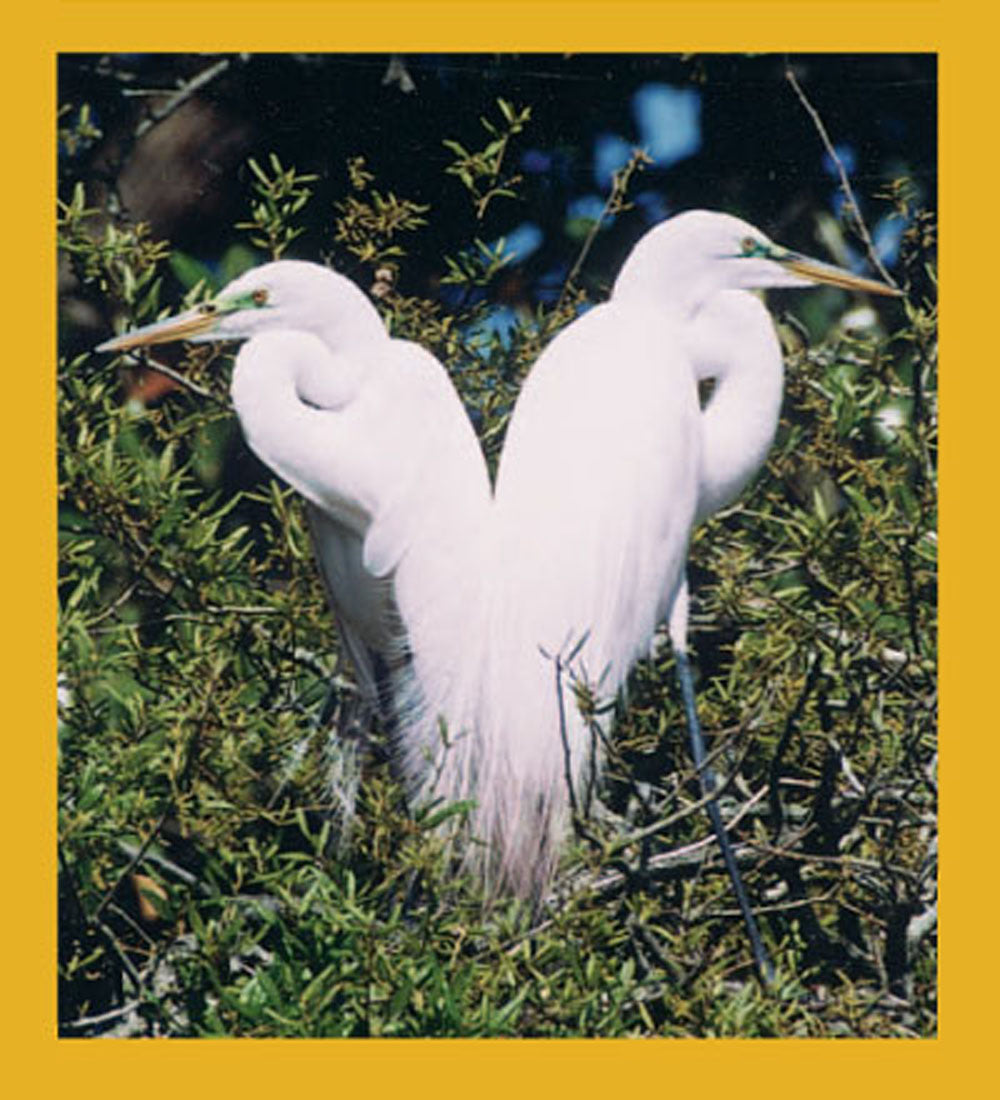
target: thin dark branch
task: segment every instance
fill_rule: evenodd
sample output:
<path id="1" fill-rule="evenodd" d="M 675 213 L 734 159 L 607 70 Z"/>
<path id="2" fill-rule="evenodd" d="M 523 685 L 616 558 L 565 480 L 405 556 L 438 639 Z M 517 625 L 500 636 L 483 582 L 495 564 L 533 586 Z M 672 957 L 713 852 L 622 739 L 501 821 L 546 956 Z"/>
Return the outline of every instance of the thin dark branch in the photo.
<path id="1" fill-rule="evenodd" d="M 721 793 L 725 792 L 738 774 L 749 747 L 744 745 L 733 769 L 718 785 L 715 791 L 704 794 L 696 801 L 676 812 L 631 832 L 614 841 L 609 847 L 609 854 L 615 854 L 639 842 L 661 833 L 671 828 L 679 822 L 703 809 Z M 766 792 L 766 787 L 744 804 L 729 824 L 729 828 L 738 822 L 749 808 Z M 705 759 L 706 765 L 710 766 L 730 747 L 726 743 L 717 745 Z"/>
<path id="2" fill-rule="evenodd" d="M 564 771 L 571 810 L 574 820 L 579 816 L 572 775 L 571 751 L 568 740 L 562 683 L 562 661 L 560 656 L 556 655 L 553 659 L 555 675 L 555 686 L 557 699 L 559 719 L 559 727 L 563 751 Z"/>
<path id="3" fill-rule="evenodd" d="M 779 835 L 784 824 L 784 811 L 781 799 L 780 784 L 782 762 L 807 700 L 815 687 L 821 666 L 818 650 L 813 656 L 801 691 L 794 707 L 788 716 L 771 761 L 769 772 L 770 804 L 771 825 L 774 838 Z"/>
<path id="4" fill-rule="evenodd" d="M 105 1012 L 91 1016 L 86 1016 L 73 1020 L 61 1021 L 60 1030 L 66 1032 L 86 1031 L 91 1028 L 113 1023 L 123 1017 L 127 1016 L 139 1008 L 142 1002 L 138 998 L 127 1002 L 118 1007 Z"/>
<path id="5" fill-rule="evenodd" d="M 835 149 L 820 115 L 808 98 L 798 81 L 790 64 L 786 59 L 785 76 L 799 100 L 809 115 L 819 135 L 825 150 L 830 157 L 837 170 L 841 188 L 845 196 L 847 208 L 851 216 L 856 231 L 863 241 L 870 262 L 888 284 L 895 287 L 896 283 L 878 257 L 873 241 L 862 216 L 860 209 L 842 162 Z"/>
<path id="6" fill-rule="evenodd" d="M 186 389 L 200 397 L 211 401 L 226 408 L 230 408 L 229 401 L 196 384 L 182 374 L 150 357 L 146 353 L 138 357 L 144 366 L 170 379 L 180 386 Z"/>
<path id="7" fill-rule="evenodd" d="M 230 59 L 223 58 L 202 71 L 185 83 L 172 93 L 163 105 L 150 111 L 149 115 L 140 121 L 135 130 L 135 139 L 139 138 L 171 114 L 198 91 L 226 71 L 230 65 Z M 130 95 L 137 95 L 136 90 L 131 90 Z"/>
<path id="8" fill-rule="evenodd" d="M 146 852 L 158 837 L 171 811 L 164 811 L 159 820 L 133 855 L 114 883 L 105 894 L 94 912 L 92 920 L 97 921 L 100 917 L 103 911 L 115 896 L 122 884 L 142 860 Z"/>
<path id="9" fill-rule="evenodd" d="M 646 164 L 652 163 L 651 159 L 644 150 L 635 147 L 627 164 L 614 174 L 611 191 L 601 211 L 585 237 L 575 261 L 565 280 L 558 300 L 553 315 L 558 316 L 571 289 L 575 283 L 606 217 L 619 212 L 625 208 L 624 199 L 632 175 Z"/>

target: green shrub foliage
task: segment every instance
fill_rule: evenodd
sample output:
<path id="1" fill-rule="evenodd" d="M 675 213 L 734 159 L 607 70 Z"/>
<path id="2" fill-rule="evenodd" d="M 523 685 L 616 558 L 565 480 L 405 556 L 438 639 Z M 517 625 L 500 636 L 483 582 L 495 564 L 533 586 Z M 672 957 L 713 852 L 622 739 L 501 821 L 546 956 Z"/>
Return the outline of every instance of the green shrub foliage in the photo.
<path id="1" fill-rule="evenodd" d="M 874 309 L 830 288 L 772 301 L 786 355 L 785 403 L 778 437 L 766 468 L 739 502 L 698 529 L 691 548 L 692 634 L 703 722 L 727 785 L 721 804 L 780 976 L 769 993 L 750 979 L 749 951 L 693 780 L 667 646 L 635 670 L 609 749 L 611 768 L 564 862 L 554 894 L 538 912 L 484 898 L 450 865 L 445 838 L 459 807 L 409 807 L 379 758 L 365 776 L 352 835 L 342 836 L 329 781 L 333 760 L 315 720 L 330 681 L 347 709 L 355 693 L 315 572 L 299 500 L 246 451 L 226 395 L 233 348 L 164 348 L 144 362 L 92 353 L 110 321 L 131 327 L 200 297 L 250 264 L 289 254 L 333 261 L 372 293 L 392 333 L 421 342 L 447 366 L 494 466 L 512 403 L 538 353 L 584 302 L 603 295 L 585 278 L 599 220 L 567 249 L 568 280 L 551 304 L 521 308 L 503 336 L 483 324 L 499 281 L 510 271 L 501 230 L 520 216 L 515 150 L 538 111 L 502 99 L 482 121 L 479 146 L 442 135 L 440 201 L 407 200 L 405 179 L 378 179 L 362 148 L 347 162 L 319 252 L 299 251 L 303 212 L 315 213 L 314 177 L 268 156 L 248 165 L 238 227 L 213 271 L 123 215 L 113 187 L 94 187 L 77 164 L 101 134 L 86 106 L 62 111 L 59 243 L 66 296 L 58 371 L 60 1011 L 64 1033 L 204 1036 L 927 1035 L 935 1030 L 936 443 L 934 225 L 903 180 L 865 201 L 907 217 L 901 266 L 908 296 Z M 400 289 L 427 225 L 466 218 L 468 247 L 432 258 L 453 302 Z M 645 163 L 638 151 L 613 185 L 607 216 L 625 211 Z"/>

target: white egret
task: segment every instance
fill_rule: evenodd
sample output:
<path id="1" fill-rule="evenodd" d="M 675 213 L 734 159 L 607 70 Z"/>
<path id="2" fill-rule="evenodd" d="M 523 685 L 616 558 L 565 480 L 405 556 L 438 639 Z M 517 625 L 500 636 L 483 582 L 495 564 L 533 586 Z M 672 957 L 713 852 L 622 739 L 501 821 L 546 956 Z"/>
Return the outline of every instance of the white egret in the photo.
<path id="1" fill-rule="evenodd" d="M 511 775 L 495 793 L 494 829 L 506 831 L 504 850 L 515 878 L 530 872 L 539 847 L 533 807 L 543 802 L 551 850 L 567 826 L 567 781 L 582 787 L 595 740 L 579 710 L 554 698 L 552 662 L 541 651 L 572 654 L 564 669 L 566 682 L 583 681 L 607 698 L 616 695 L 635 660 L 648 651 L 658 623 L 668 621 L 694 757 L 707 793 L 714 791 L 714 778 L 706 770 L 687 653 L 688 594 L 684 566 L 693 525 L 735 498 L 763 463 L 777 427 L 783 388 L 782 355 L 770 317 L 754 288 L 809 286 L 821 281 L 872 293 L 897 294 L 892 288 L 782 249 L 746 222 L 725 214 L 692 210 L 656 226 L 635 245 L 617 277 L 609 301 L 588 311 L 554 338 L 534 366 L 516 403 L 500 460 L 495 493 L 498 598 L 492 626 L 495 664 L 518 692 L 492 691 L 498 712 L 488 716 L 479 736 L 497 738 L 487 758 L 503 758 Z M 770 971 L 714 800 L 708 807 L 763 974 Z M 699 406 L 698 382 L 714 379 L 714 390 L 704 411 Z M 557 729 L 562 736 L 539 737 L 538 731 Z"/>
<path id="2" fill-rule="evenodd" d="M 735 497 L 763 463 L 776 428 L 782 393 L 782 359 L 770 317 L 751 289 L 828 283 L 871 293 L 896 294 L 892 288 L 782 249 L 750 225 L 729 215 L 696 211 L 674 217 L 645 234 L 628 256 L 607 303 L 595 307 L 559 333 L 535 364 L 516 403 L 500 462 L 492 504 L 483 459 L 464 411 L 442 368 L 426 352 L 387 337 L 371 304 L 345 279 L 311 265 L 282 261 L 245 274 L 205 307 L 102 344 L 102 350 L 124 350 L 170 339 L 250 339 L 237 358 L 231 394 L 250 446 L 310 502 L 317 552 L 349 652 L 374 699 L 378 660 L 390 674 L 395 730 L 410 786 L 428 796 L 474 801 L 472 856 L 492 881 L 535 896 L 543 889 L 570 823 L 570 808 L 600 746 L 574 702 L 573 683 L 585 683 L 602 698 L 615 697 L 635 660 L 650 649 L 658 623 L 668 621 L 695 759 L 707 793 L 715 789 L 704 759 L 686 651 L 688 597 L 684 566 L 694 524 Z M 714 800 L 709 807 L 762 972 L 769 968 Z M 716 386 L 704 411 L 699 406 L 698 381 L 712 377 Z"/>
<path id="3" fill-rule="evenodd" d="M 475 632 L 462 624 L 475 622 L 483 574 L 482 551 L 491 497 L 487 468 L 471 423 L 442 366 L 417 344 L 390 338 L 374 306 L 350 280 L 320 265 L 286 259 L 245 272 L 211 300 L 188 311 L 105 342 L 98 351 L 123 351 L 181 339 L 193 342 L 247 340 L 236 359 L 230 393 L 247 442 L 260 458 L 304 497 L 319 568 L 364 700 L 388 718 L 417 727 L 419 714 L 456 714 L 452 696 L 444 698 L 456 665 L 474 654 Z M 396 734 L 404 753 L 404 770 L 415 786 L 426 767 L 416 734 L 401 724 Z"/>

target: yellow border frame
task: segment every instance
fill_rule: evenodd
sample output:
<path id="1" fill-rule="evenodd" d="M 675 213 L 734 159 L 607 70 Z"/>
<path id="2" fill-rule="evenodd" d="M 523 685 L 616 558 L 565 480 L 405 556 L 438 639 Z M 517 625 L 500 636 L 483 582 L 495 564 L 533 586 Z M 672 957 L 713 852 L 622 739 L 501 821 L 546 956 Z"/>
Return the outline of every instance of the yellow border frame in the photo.
<path id="1" fill-rule="evenodd" d="M 989 531 L 972 532 L 971 515 L 985 511 L 979 485 L 996 486 L 988 445 L 999 374 L 975 320 L 991 317 L 985 257 L 994 249 L 987 214 L 995 192 L 995 53 L 983 6 L 963 0 L 621 0 L 451 0 L 367 3 L 350 0 L 173 0 L 37 0 L 8 17 L 3 77 L 6 112 L 4 296 L 5 343 L 3 571 L 8 584 L 4 637 L 5 767 L 4 1044 L 11 1087 L 83 1097 L 136 1090 L 143 1096 L 275 1094 L 299 1090 L 429 1095 L 511 1092 L 624 1095 L 634 1090 L 753 1097 L 804 1089 L 812 1096 L 929 1095 L 967 1080 L 980 1059 L 989 1082 L 997 963 L 991 935 L 995 912 L 986 778 L 997 772 L 996 718 L 984 691 L 996 660 L 989 630 L 1000 608 L 985 579 L 995 567 Z M 934 1040 L 748 1041 L 288 1041 L 109 1043 L 55 1039 L 54 532 L 54 427 L 55 273 L 51 215 L 54 185 L 55 54 L 75 50 L 233 50 L 623 51 L 775 50 L 802 51 L 935 51 L 940 57 L 942 272 L 945 290 L 942 401 L 942 764 L 943 802 L 940 1038 Z"/>

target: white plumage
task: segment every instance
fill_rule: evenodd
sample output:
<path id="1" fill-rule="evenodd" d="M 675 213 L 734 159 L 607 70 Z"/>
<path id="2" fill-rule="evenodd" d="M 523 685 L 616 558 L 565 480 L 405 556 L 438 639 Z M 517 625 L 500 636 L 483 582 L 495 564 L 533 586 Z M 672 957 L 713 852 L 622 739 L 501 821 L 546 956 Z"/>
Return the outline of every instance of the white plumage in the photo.
<path id="1" fill-rule="evenodd" d="M 609 301 L 584 314 L 555 338 L 535 364 L 515 405 L 493 493 L 471 424 L 443 368 L 425 350 L 387 335 L 373 306 L 349 280 L 315 265 L 285 260 L 247 272 L 206 307 L 103 344 L 117 351 L 170 339 L 247 339 L 237 358 L 231 392 L 248 444 L 307 500 L 320 570 L 363 692 L 373 706 L 390 707 L 402 774 L 417 797 L 475 801 L 468 855 L 490 881 L 536 897 L 545 886 L 568 828 L 571 795 L 601 763 L 591 758 L 595 740 L 575 704 L 573 683 L 584 682 L 602 699 L 613 698 L 665 619 L 678 655 L 686 648 L 687 593 L 683 567 L 694 523 L 735 497 L 763 462 L 775 431 L 783 388 L 781 357 L 771 320 L 751 288 L 828 282 L 883 294 L 891 289 L 779 248 L 746 223 L 726 215 L 694 211 L 660 224 L 639 241 L 622 268 Z M 716 379 L 707 409 L 699 409 L 698 381 Z"/>

